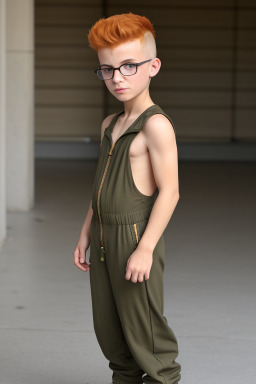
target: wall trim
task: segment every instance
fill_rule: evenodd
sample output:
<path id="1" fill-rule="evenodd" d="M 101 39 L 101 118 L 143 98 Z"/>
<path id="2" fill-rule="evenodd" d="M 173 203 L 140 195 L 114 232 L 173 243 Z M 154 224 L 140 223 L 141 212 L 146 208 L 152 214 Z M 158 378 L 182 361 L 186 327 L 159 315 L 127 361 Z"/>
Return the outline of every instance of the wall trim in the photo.
<path id="1" fill-rule="evenodd" d="M 189 143 L 183 142 L 181 143 L 177 143 L 179 161 L 182 160 L 210 161 L 256 161 L 256 143 L 206 143 L 202 142 L 198 143 Z M 99 155 L 99 142 L 94 142 L 56 141 L 52 142 L 40 140 L 35 142 L 35 158 L 48 159 L 97 159 Z"/>

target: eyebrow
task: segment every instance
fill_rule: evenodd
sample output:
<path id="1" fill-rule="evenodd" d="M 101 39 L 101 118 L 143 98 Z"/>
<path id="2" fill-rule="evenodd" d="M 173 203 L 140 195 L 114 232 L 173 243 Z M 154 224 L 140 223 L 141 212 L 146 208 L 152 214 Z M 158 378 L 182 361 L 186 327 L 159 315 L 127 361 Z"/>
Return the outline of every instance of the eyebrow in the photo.
<path id="1" fill-rule="evenodd" d="M 129 58 L 127 59 L 126 59 L 120 62 L 120 64 L 121 64 L 127 61 L 137 61 L 137 59 L 133 58 Z M 101 64 L 100 67 L 102 66 L 106 66 L 113 67 L 111 65 L 107 64 Z"/>

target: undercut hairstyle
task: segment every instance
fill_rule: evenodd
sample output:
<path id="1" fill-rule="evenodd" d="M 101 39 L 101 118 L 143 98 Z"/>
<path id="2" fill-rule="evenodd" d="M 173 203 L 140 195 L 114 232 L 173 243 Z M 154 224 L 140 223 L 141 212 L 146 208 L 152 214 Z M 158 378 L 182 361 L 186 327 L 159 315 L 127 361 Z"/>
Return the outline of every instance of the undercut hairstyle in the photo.
<path id="1" fill-rule="evenodd" d="M 141 39 L 140 40 L 142 46 L 144 39 L 144 34 L 147 32 L 151 32 L 155 40 L 155 32 L 152 24 L 149 19 L 144 16 L 139 15 L 128 12 L 130 13 L 125 13 L 111 16 L 107 18 L 101 18 L 93 25 L 89 31 L 88 36 L 89 46 L 97 52 L 101 48 L 111 48 L 123 43 L 137 39 Z"/>

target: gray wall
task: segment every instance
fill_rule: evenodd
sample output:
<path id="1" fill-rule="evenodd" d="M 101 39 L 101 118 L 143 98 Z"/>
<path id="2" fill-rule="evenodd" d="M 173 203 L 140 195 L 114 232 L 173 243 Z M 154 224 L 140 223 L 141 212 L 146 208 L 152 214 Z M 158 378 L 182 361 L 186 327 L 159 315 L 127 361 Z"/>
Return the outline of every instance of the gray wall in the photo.
<path id="1" fill-rule="evenodd" d="M 146 0 L 123 2 L 121 7 L 119 0 L 100 1 L 72 0 L 35 0 L 35 133 L 37 139 L 52 139 L 61 138 L 69 140 L 79 137 L 88 136 L 100 140 L 100 123 L 106 115 L 120 110 L 122 106 L 107 90 L 103 82 L 97 79 L 92 70 L 98 66 L 97 54 L 88 47 L 87 34 L 90 27 L 101 17 L 131 11 L 148 17 L 155 27 L 158 56 L 163 63 L 159 73 L 151 82 L 151 96 L 154 102 L 160 105 L 171 117 L 175 125 L 178 142 L 228 142 L 236 139 L 243 141 L 256 141 L 256 114 L 255 110 L 256 98 L 256 6 L 255 1 L 209 0 L 164 0 L 152 1 Z"/>
<path id="2" fill-rule="evenodd" d="M 6 97 L 6 84 L 5 80 L 6 66 L 6 23 L 6 9 L 5 0 L 0 0 L 0 251 L 3 244 L 3 241 L 6 236 L 6 183 L 5 185 L 6 177 L 6 159 L 5 144 L 6 122 L 6 116 L 5 111 L 6 105 L 5 101 Z"/>

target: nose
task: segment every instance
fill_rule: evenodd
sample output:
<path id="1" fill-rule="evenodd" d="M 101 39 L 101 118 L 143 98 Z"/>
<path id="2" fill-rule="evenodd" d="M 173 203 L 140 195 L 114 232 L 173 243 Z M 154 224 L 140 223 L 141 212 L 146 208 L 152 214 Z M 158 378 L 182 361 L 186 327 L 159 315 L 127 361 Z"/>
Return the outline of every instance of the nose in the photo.
<path id="1" fill-rule="evenodd" d="M 123 79 L 123 77 L 119 70 L 117 68 L 116 70 L 115 68 L 114 73 L 112 80 L 116 82 L 117 82 L 121 79 Z"/>

